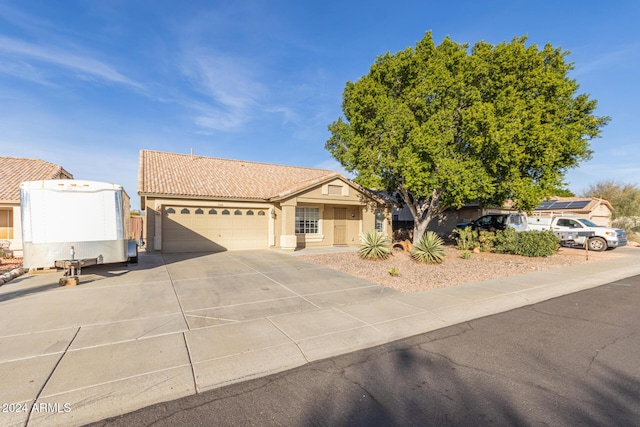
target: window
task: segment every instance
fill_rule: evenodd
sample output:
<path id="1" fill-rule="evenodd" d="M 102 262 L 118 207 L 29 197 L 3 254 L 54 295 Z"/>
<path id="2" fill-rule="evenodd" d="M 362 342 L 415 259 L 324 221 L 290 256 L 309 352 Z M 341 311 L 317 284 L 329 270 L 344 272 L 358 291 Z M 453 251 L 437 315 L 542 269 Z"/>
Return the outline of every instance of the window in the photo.
<path id="1" fill-rule="evenodd" d="M 252 210 L 248 210 L 246 214 L 246 215 L 250 216 L 254 215 L 254 212 Z"/>
<path id="2" fill-rule="evenodd" d="M 190 213 L 189 209 L 185 208 L 184 207 L 181 211 L 181 214 L 188 214 Z"/>
<path id="3" fill-rule="evenodd" d="M 217 215 L 217 210 L 212 208 L 213 209 L 210 209 L 208 213 L 211 215 Z"/>
<path id="4" fill-rule="evenodd" d="M 167 214 L 175 214 L 175 210 L 172 208 L 168 208 L 166 211 Z"/>
<path id="5" fill-rule="evenodd" d="M 202 209 L 198 208 L 199 209 L 196 209 L 195 213 L 196 215 L 203 214 L 204 214 L 204 211 Z"/>
<path id="6" fill-rule="evenodd" d="M 0 239 L 13 239 L 13 209 L 0 209 Z"/>
<path id="7" fill-rule="evenodd" d="M 375 230 L 379 232 L 384 232 L 384 224 L 385 216 L 383 211 L 381 210 L 376 210 L 375 215 Z"/>
<path id="8" fill-rule="evenodd" d="M 230 214 L 229 210 L 225 209 L 222 211 L 222 215 L 230 215 Z"/>
<path id="9" fill-rule="evenodd" d="M 307 207 L 296 207 L 295 216 L 295 232 L 298 234 L 318 234 L 319 208 Z"/>
<path id="10" fill-rule="evenodd" d="M 582 228 L 582 226 L 576 221 L 572 219 L 559 219 L 557 223 L 557 225 L 562 227 L 577 228 Z"/>
<path id="11" fill-rule="evenodd" d="M 258 214 L 258 216 L 264 216 L 265 214 L 265 212 L 263 211 L 259 211 Z"/>
<path id="12" fill-rule="evenodd" d="M 242 215 L 241 209 L 240 211 L 239 209 L 234 211 L 234 215 Z"/>

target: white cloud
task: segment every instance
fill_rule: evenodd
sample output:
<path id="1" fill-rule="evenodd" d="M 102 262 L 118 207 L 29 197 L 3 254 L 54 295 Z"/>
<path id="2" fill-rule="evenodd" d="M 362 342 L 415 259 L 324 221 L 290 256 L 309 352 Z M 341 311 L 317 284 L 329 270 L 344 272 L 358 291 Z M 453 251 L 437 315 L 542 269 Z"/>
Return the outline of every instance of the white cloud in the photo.
<path id="1" fill-rule="evenodd" d="M 592 51 L 589 51 L 589 58 L 596 58 L 591 60 L 577 63 L 575 68 L 572 72 L 573 76 L 576 77 L 590 73 L 604 68 L 607 69 L 611 68 L 617 64 L 625 64 L 629 62 L 629 58 L 633 56 L 640 46 L 636 44 L 619 47 L 620 48 L 605 53 L 601 55 L 594 55 Z"/>
<path id="2" fill-rule="evenodd" d="M 11 58 L 15 62 L 19 63 L 29 60 L 33 60 L 54 65 L 74 71 L 83 76 L 107 82 L 121 84 L 131 86 L 137 88 L 142 88 L 142 85 L 130 79 L 108 65 L 91 57 L 78 55 L 52 46 L 45 46 L 27 42 L 4 36 L 0 36 L 0 53 L 4 54 L 6 63 L 7 58 Z M 36 81 L 42 80 L 42 75 L 37 73 L 27 73 L 25 78 Z"/>
<path id="3" fill-rule="evenodd" d="M 256 65 L 242 59 L 192 49 L 186 53 L 182 71 L 190 80 L 196 89 L 200 91 L 207 99 L 191 106 L 200 113 L 194 120 L 197 125 L 207 129 L 226 131 L 234 130 L 251 120 L 260 101 L 264 96 L 266 89 L 256 76 Z"/>

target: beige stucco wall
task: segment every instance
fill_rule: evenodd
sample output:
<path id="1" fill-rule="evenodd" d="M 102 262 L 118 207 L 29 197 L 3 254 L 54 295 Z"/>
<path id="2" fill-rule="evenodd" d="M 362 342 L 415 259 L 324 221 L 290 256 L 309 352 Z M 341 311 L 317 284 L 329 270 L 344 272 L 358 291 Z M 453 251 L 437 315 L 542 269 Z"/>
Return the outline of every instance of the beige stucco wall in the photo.
<path id="1" fill-rule="evenodd" d="M 602 226 L 611 227 L 612 219 L 612 213 L 610 209 L 604 204 L 599 204 L 592 212 L 589 219 L 590 219 L 595 223 Z"/>
<path id="2" fill-rule="evenodd" d="M 320 215 L 319 233 L 315 235 L 296 235 L 297 247 L 330 246 L 336 244 L 334 237 L 334 228 L 335 224 L 334 213 L 334 208 L 346 208 L 346 245 L 359 245 L 361 234 L 373 230 L 375 226 L 375 209 L 385 209 L 387 220 L 385 226 L 386 234 L 391 235 L 391 209 L 379 204 L 369 197 L 340 179 L 336 179 L 330 182 L 313 187 L 306 191 L 293 196 L 283 204 L 293 204 L 300 207 L 318 207 Z M 342 186 L 341 194 L 329 194 L 329 185 Z"/>

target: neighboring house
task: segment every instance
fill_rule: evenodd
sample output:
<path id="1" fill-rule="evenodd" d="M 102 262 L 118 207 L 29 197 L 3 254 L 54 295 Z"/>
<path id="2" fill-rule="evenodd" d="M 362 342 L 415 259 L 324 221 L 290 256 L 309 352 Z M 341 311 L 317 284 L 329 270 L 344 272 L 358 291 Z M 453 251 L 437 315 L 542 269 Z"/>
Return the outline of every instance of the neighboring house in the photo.
<path id="1" fill-rule="evenodd" d="M 495 213 L 508 212 L 508 209 L 492 208 L 483 208 L 476 204 L 468 204 L 459 209 L 451 208 L 447 209 L 440 215 L 431 220 L 427 229 L 435 232 L 441 235 L 448 235 L 458 223 L 469 222 L 486 214 Z M 393 231 L 403 230 L 412 231 L 414 223 L 413 218 L 408 208 L 405 206 L 402 208 L 393 208 Z"/>
<path id="2" fill-rule="evenodd" d="M 531 215 L 565 214 L 588 219 L 601 226 L 611 227 L 612 205 L 607 200 L 587 197 L 554 197 L 544 201 L 533 211 Z M 449 234 L 457 224 L 474 220 L 484 215 L 492 213 L 506 213 L 511 211 L 508 207 L 502 208 L 482 208 L 476 204 L 468 204 L 459 209 L 448 209 L 429 223 L 428 229 L 441 234 Z M 393 231 L 400 229 L 412 230 L 413 226 L 413 219 L 407 207 L 393 209 Z"/>
<path id="3" fill-rule="evenodd" d="M 584 197 L 553 197 L 544 201 L 534 210 L 534 214 L 542 214 L 557 213 L 570 214 L 582 218 L 586 218 L 601 226 L 611 227 L 613 207 L 609 201 L 600 198 Z"/>
<path id="4" fill-rule="evenodd" d="M 334 171 L 143 150 L 139 159 L 138 193 L 146 216 L 144 238 L 148 250 L 167 252 L 221 251 L 225 250 L 279 248 L 291 250 L 308 246 L 357 245 L 361 234 L 376 229 L 391 235 L 390 208 L 382 199 Z"/>
<path id="5" fill-rule="evenodd" d="M 22 239 L 20 201 L 20 183 L 27 181 L 54 179 L 73 179 L 72 175 L 60 166 L 37 159 L 17 158 L 0 156 L 0 240 L 9 240 L 10 248 L 15 256 L 22 256 Z"/>

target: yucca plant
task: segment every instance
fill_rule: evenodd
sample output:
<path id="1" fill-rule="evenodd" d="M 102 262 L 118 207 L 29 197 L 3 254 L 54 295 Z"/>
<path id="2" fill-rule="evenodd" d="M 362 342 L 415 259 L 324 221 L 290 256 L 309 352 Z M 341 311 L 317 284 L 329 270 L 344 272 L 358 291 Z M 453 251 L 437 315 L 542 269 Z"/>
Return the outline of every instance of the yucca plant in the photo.
<path id="1" fill-rule="evenodd" d="M 431 231 L 427 231 L 415 246 L 411 254 L 414 259 L 419 262 L 434 263 L 441 263 L 443 260 L 445 255 L 444 244 L 443 240 L 434 232 Z"/>
<path id="2" fill-rule="evenodd" d="M 375 230 L 371 231 L 360 237 L 361 244 L 358 250 L 360 257 L 364 259 L 386 259 L 391 253 L 391 242 L 389 238 L 383 234 Z"/>

